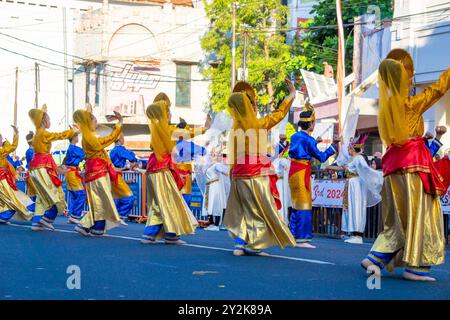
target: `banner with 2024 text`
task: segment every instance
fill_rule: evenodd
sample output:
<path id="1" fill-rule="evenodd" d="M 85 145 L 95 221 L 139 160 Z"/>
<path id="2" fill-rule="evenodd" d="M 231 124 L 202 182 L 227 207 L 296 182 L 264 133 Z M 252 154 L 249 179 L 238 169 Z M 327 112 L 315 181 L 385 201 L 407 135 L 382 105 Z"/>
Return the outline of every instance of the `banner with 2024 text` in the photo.
<path id="1" fill-rule="evenodd" d="M 313 180 L 312 185 L 312 196 L 313 206 L 317 207 L 342 208 L 343 196 L 345 184 L 345 180 Z M 442 210 L 444 214 L 450 214 L 450 187 L 444 196 L 441 197 Z"/>

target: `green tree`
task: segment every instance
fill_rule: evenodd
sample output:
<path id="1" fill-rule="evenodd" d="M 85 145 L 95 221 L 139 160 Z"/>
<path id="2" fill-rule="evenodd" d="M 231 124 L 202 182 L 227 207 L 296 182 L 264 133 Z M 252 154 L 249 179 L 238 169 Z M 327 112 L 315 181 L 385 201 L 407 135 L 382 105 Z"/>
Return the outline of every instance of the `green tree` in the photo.
<path id="1" fill-rule="evenodd" d="M 286 43 L 285 34 L 280 31 L 286 21 L 287 13 L 287 7 L 281 4 L 280 0 L 267 0 L 263 1 L 247 0 L 234 1 L 237 6 L 236 13 L 236 68 L 241 68 L 244 44 L 243 37 L 244 25 L 248 26 L 247 66 L 248 70 L 248 81 L 255 87 L 258 97 L 259 108 L 266 111 L 269 106 L 272 110 L 287 93 L 284 81 L 289 71 L 285 64 L 291 60 L 291 47 Z M 232 0 L 214 0 L 209 3 L 205 1 L 206 12 L 211 22 L 211 27 L 202 39 L 202 48 L 208 52 L 215 54 L 219 62 L 217 67 L 208 67 L 203 70 L 204 76 L 211 78 L 212 82 L 210 88 L 212 110 L 217 111 L 225 109 L 231 89 L 231 67 L 232 57 L 231 53 L 232 37 Z"/>
<path id="2" fill-rule="evenodd" d="M 314 6 L 311 12 L 315 17 L 301 25 L 305 28 L 304 38 L 300 41 L 300 46 L 298 46 L 298 53 L 305 57 L 308 65 L 314 71 L 318 73 L 323 73 L 323 62 L 328 62 L 336 71 L 337 61 L 337 53 L 338 47 L 336 5 L 335 0 L 321 0 Z M 391 19 L 393 15 L 392 8 L 392 0 L 341 0 L 344 27 L 346 64 L 346 75 L 352 72 L 354 17 L 368 13 L 369 6 L 374 5 L 380 8 L 381 19 Z"/>

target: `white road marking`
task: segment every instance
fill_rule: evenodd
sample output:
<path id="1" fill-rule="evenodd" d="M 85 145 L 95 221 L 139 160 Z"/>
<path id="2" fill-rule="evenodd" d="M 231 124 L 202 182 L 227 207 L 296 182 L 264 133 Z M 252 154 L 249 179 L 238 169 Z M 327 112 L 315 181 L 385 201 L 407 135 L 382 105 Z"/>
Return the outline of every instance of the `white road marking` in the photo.
<path id="1" fill-rule="evenodd" d="M 275 255 L 270 254 L 269 257 L 288 260 L 299 261 L 317 264 L 328 265 L 335 265 L 335 263 L 319 260 L 294 257 Z M 232 253 L 233 249 L 231 249 L 216 247 L 201 245 L 187 243 L 182 245 L 183 246 L 194 247 L 198 248 L 214 250 L 219 251 L 227 251 Z M 137 241 L 141 242 L 141 239 L 139 238 L 107 234 L 104 237 L 121 239 Z M 56 229 L 53 231 L 47 231 L 52 232 L 73 233 L 78 234 L 78 232 L 69 230 L 61 229 Z M 10 226 L 20 227 L 27 228 L 31 229 L 32 226 L 15 224 L 11 223 Z"/>

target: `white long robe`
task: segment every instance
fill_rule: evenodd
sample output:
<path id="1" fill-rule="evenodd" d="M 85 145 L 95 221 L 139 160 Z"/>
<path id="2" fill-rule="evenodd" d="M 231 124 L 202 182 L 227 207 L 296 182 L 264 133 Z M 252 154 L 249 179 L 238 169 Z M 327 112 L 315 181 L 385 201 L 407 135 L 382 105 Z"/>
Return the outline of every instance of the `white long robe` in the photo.
<path id="1" fill-rule="evenodd" d="M 348 182 L 348 208 L 344 210 L 342 220 L 342 230 L 345 232 L 355 232 L 364 233 L 366 222 L 366 212 L 368 207 L 376 206 L 381 200 L 381 196 L 380 194 L 383 182 L 383 176 L 381 171 L 376 171 L 369 167 L 363 156 L 357 154 L 348 165 L 347 170 L 358 175 L 358 176 L 350 178 Z"/>
<path id="2" fill-rule="evenodd" d="M 222 217 L 223 211 L 226 207 L 228 198 L 227 195 L 227 189 L 229 194 L 229 186 L 227 187 L 227 177 L 229 181 L 228 173 L 229 175 L 229 168 L 227 165 L 220 163 L 214 163 L 208 167 L 206 171 L 207 187 L 207 201 L 206 210 L 208 215 L 217 216 Z"/>
<path id="3" fill-rule="evenodd" d="M 278 211 L 282 218 L 285 223 L 289 223 L 288 218 L 288 208 L 292 206 L 291 201 L 291 195 L 288 178 L 289 179 L 290 160 L 284 158 L 278 158 L 273 161 L 273 165 L 275 169 L 278 179 L 276 184 L 280 196 L 280 200 L 282 204 L 282 208 Z"/>

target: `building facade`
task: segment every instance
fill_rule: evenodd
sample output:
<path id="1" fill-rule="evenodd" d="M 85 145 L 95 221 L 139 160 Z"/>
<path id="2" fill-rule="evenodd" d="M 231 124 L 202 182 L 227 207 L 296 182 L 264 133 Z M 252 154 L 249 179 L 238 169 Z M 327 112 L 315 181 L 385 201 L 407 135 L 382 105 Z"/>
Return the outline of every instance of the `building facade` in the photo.
<path id="1" fill-rule="evenodd" d="M 172 122 L 177 123 L 181 117 L 189 124 L 200 125 L 204 123 L 208 106 L 208 90 L 209 82 L 204 80 L 200 70 L 204 57 L 200 40 L 207 29 L 209 21 L 206 16 L 202 2 L 189 3 L 185 1 L 172 2 L 156 3 L 148 1 L 144 5 L 142 1 L 136 6 L 106 3 L 101 7 L 79 13 L 74 20 L 74 55 L 82 58 L 73 60 L 76 67 L 74 74 L 75 109 L 87 103 L 91 104 L 101 123 L 106 123 L 105 116 L 117 111 L 125 116 L 125 133 L 128 137 L 128 146 L 135 149 L 148 149 L 149 141 L 145 109 L 159 92 L 166 92 L 172 103 Z"/>

